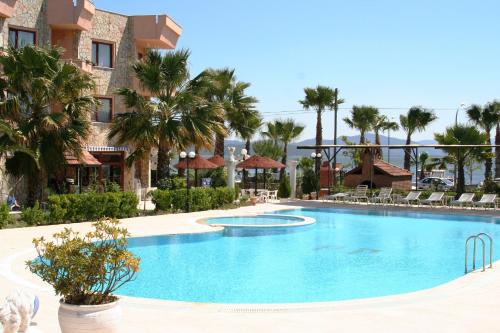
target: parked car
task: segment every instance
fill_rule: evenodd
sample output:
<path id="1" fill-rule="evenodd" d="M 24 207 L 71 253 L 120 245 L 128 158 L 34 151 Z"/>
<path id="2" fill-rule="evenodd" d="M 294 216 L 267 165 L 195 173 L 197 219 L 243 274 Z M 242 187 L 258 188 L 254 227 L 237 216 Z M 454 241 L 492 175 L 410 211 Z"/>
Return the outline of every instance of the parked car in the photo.
<path id="1" fill-rule="evenodd" d="M 454 183 L 450 180 L 445 178 L 433 177 L 427 177 L 417 182 L 418 189 L 420 189 L 425 190 L 430 189 L 434 186 L 439 190 L 450 190 L 454 187 Z"/>

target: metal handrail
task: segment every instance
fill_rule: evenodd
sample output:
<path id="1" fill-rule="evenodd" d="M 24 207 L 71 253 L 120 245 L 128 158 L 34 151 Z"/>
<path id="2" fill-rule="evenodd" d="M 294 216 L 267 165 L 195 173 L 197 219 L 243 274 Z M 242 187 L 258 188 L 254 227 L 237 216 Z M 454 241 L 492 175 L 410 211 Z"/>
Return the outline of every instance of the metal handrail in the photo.
<path id="1" fill-rule="evenodd" d="M 489 268 L 492 268 L 493 252 L 493 241 L 492 237 L 485 233 L 479 233 L 479 234 L 468 237 L 465 243 L 465 270 L 464 274 L 468 274 L 468 261 L 469 241 L 473 239 L 473 259 L 472 270 L 475 270 L 476 266 L 477 241 L 480 240 L 482 244 L 482 251 L 483 267 L 482 271 L 485 272 L 486 259 L 486 255 L 485 242 L 482 236 L 486 236 L 490 242 L 490 264 Z"/>

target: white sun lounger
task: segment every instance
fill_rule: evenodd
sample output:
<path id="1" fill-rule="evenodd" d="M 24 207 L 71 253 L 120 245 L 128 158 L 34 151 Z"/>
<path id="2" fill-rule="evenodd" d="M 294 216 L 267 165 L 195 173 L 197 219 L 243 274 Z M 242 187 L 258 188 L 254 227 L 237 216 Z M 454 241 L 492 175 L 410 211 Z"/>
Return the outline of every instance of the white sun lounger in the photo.
<path id="1" fill-rule="evenodd" d="M 452 206 L 456 206 L 463 207 L 467 205 L 468 204 L 472 205 L 473 203 L 474 193 L 463 193 L 459 198 L 459 199 L 451 201 L 450 204 Z"/>
<path id="2" fill-rule="evenodd" d="M 444 197 L 444 192 L 434 192 L 428 197 L 430 198 L 421 201 L 422 204 L 427 204 L 431 206 L 433 206 L 437 204 L 439 204 L 443 205 Z"/>
<path id="3" fill-rule="evenodd" d="M 361 200 L 365 200 L 367 203 L 369 200 L 367 195 L 368 187 L 367 185 L 358 185 L 355 190 L 353 194 L 347 198 L 348 200 L 356 202 L 360 202 Z"/>
<path id="4" fill-rule="evenodd" d="M 392 192 L 392 188 L 388 187 L 382 187 L 380 191 L 378 195 L 379 196 L 372 197 L 370 201 L 373 203 L 388 203 L 392 202 L 392 198 L 391 196 Z"/>
<path id="5" fill-rule="evenodd" d="M 487 206 L 491 206 L 491 207 L 496 209 L 497 208 L 497 204 L 496 201 L 497 195 L 495 194 L 483 194 L 483 195 L 479 201 L 478 202 L 474 202 L 473 205 L 475 207 L 481 207 L 486 208 Z"/>
<path id="6" fill-rule="evenodd" d="M 398 202 L 396 203 L 411 204 L 413 203 L 420 204 L 420 200 L 419 198 L 422 192 L 416 191 L 412 191 L 404 198 L 402 198 L 396 201 Z"/>

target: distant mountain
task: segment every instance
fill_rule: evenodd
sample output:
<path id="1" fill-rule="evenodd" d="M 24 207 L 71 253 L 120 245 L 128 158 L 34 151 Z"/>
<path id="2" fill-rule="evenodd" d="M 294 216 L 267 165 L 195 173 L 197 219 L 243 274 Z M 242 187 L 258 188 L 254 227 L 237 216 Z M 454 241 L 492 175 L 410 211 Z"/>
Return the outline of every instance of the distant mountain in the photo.
<path id="1" fill-rule="evenodd" d="M 407 140 L 394 137 L 390 137 L 390 144 L 395 145 L 402 145 L 406 143 Z M 294 143 L 298 146 L 303 145 L 315 145 L 315 138 L 308 139 L 304 140 Z M 434 140 L 421 140 L 419 141 L 412 141 L 412 143 L 417 144 L 434 144 L 437 142 Z M 359 134 L 354 136 L 348 136 L 347 139 L 351 142 L 355 143 L 359 143 L 360 138 Z M 375 142 L 375 138 L 374 134 L 370 133 L 366 137 L 369 142 Z M 388 137 L 381 134 L 381 144 L 388 144 Z M 333 144 L 333 140 L 323 140 L 323 144 L 327 145 L 328 144 Z M 338 144 L 346 144 L 339 137 Z"/>

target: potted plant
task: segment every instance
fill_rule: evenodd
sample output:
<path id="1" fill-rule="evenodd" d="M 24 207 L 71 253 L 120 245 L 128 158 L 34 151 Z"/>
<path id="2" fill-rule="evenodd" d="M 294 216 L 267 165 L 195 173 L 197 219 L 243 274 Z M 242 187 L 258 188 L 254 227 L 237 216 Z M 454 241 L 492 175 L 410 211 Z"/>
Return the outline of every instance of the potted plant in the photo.
<path id="1" fill-rule="evenodd" d="M 249 198 L 251 205 L 255 206 L 258 200 L 258 197 L 254 196 L 252 196 Z"/>
<path id="2" fill-rule="evenodd" d="M 49 241 L 41 237 L 33 241 L 38 254 L 37 258 L 27 262 L 29 270 L 53 286 L 55 293 L 61 297 L 58 315 L 62 333 L 98 332 L 114 333 L 120 332 L 121 312 L 118 299 L 113 293 L 126 283 L 134 279 L 139 269 L 140 260 L 127 250 L 127 238 L 129 234 L 125 228 L 121 228 L 118 220 L 102 220 L 93 224 L 94 230 L 82 236 L 67 227 L 61 232 L 54 234 L 54 241 Z"/>

